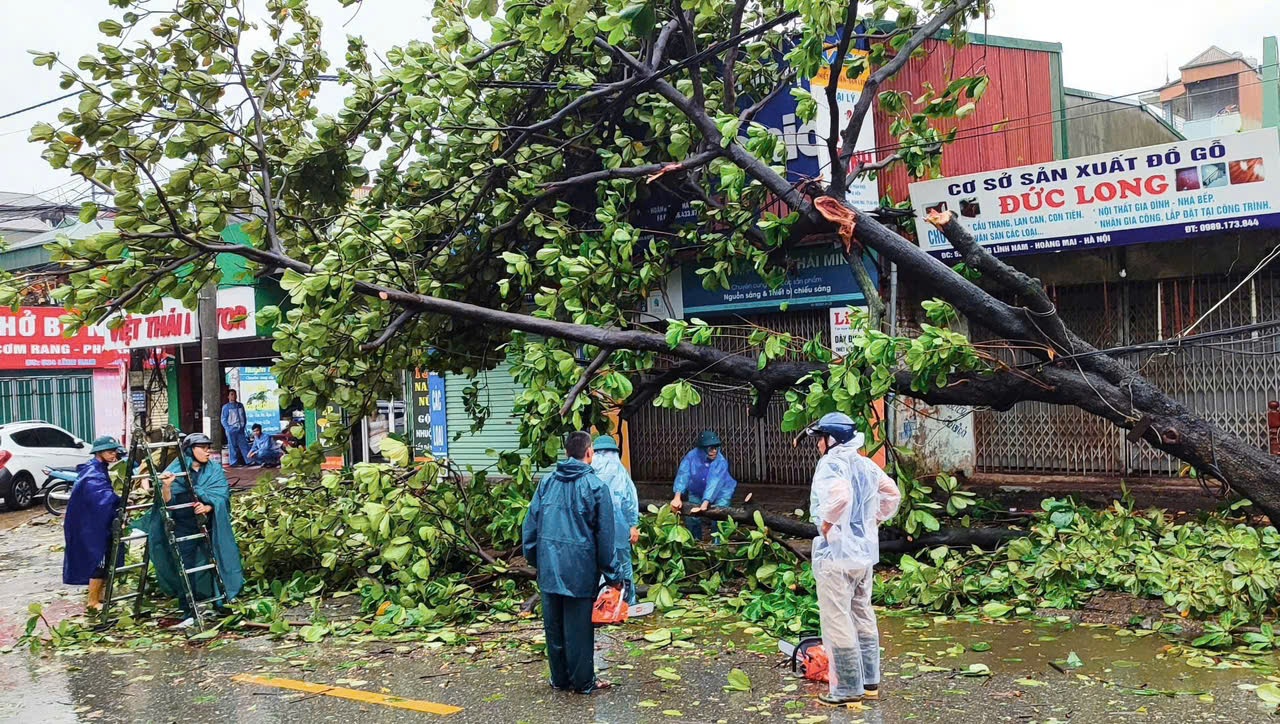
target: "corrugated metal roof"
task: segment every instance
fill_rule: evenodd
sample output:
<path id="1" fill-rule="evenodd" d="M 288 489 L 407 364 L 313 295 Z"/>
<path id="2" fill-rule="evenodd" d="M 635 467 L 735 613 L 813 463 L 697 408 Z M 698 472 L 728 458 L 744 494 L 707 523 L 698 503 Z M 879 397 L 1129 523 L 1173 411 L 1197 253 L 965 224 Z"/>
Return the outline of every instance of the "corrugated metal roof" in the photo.
<path id="1" fill-rule="evenodd" d="M 935 125 L 943 131 L 959 126 L 958 139 L 943 148 L 942 172 L 945 177 L 1055 160 L 1055 135 L 1058 129 L 1055 107 L 1060 88 L 1051 72 L 1052 51 L 977 44 L 956 48 L 940 40 L 926 41 L 924 57 L 910 61 L 902 71 L 885 84 L 884 89 L 906 92 L 918 98 L 927 84 L 939 90 L 955 77 L 986 74 L 990 80 L 986 95 L 977 103 L 975 113 L 960 121 L 941 121 Z M 910 179 L 906 168 L 899 163 L 880 174 L 880 193 L 900 202 L 907 198 Z M 874 118 L 878 155 L 882 157 L 898 150 L 899 140 L 889 133 L 890 117 L 876 105 Z"/>

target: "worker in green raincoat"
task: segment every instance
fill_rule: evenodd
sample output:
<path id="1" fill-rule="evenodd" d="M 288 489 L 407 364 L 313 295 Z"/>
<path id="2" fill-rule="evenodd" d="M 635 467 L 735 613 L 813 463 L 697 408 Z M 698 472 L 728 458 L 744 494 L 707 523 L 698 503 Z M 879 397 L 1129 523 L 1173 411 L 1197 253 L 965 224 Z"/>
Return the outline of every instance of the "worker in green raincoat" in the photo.
<path id="1" fill-rule="evenodd" d="M 213 554 L 226 589 L 219 592 L 213 569 L 188 573 L 196 601 L 224 606 L 236 597 L 244 583 L 240 553 L 233 534 L 230 513 L 230 487 L 222 466 L 210 460 L 212 441 L 204 434 L 194 433 L 183 439 L 180 450 L 188 459 L 189 477 L 176 476 L 182 469 L 179 459 L 175 460 L 160 477 L 163 484 L 162 495 L 165 505 L 177 505 L 194 502 L 194 507 L 171 510 L 175 538 L 198 534 L 203 523 L 210 532 Z M 183 560 L 176 562 L 170 550 L 159 510 L 155 507 L 140 524 L 149 533 L 148 546 L 159 586 L 165 593 L 178 599 L 188 618 L 178 626 L 193 625 L 194 605 L 185 596 L 180 565 L 188 570 L 210 564 L 204 541 L 199 539 L 177 543 Z"/>

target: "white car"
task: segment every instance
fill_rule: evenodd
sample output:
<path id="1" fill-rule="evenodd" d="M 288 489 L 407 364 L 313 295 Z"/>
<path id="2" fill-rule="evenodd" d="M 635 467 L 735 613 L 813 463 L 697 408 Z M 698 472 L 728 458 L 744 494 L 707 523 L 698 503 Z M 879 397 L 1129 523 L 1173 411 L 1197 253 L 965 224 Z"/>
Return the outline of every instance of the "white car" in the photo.
<path id="1" fill-rule="evenodd" d="M 34 503 L 45 477 L 44 468 L 74 468 L 92 457 L 89 452 L 90 446 L 62 428 L 44 421 L 23 421 L 0 425 L 0 497 L 9 511 L 28 508 Z"/>

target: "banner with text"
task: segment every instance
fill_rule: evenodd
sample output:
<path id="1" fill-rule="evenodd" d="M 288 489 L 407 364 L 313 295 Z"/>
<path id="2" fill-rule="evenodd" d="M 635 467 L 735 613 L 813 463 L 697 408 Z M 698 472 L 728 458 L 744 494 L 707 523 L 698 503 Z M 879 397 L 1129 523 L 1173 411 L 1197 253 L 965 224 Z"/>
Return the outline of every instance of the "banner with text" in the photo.
<path id="1" fill-rule="evenodd" d="M 124 322 L 113 330 L 108 320 L 94 327 L 107 339 L 108 349 L 133 349 L 194 343 L 200 339 L 197 312 L 189 310 L 177 299 L 165 298 L 160 311 L 145 315 L 131 314 L 126 316 Z M 219 289 L 217 293 L 218 339 L 252 338 L 257 335 L 255 291 L 253 287 L 239 286 Z"/>
<path id="2" fill-rule="evenodd" d="M 61 317 L 68 313 L 60 307 L 23 307 L 16 313 L 7 308 L 0 309 L 0 370 L 31 370 L 103 368 L 119 364 L 126 359 L 118 352 L 111 349 L 99 330 L 83 327 L 70 337 L 65 336 Z"/>
<path id="3" fill-rule="evenodd" d="M 250 430 L 254 424 L 261 424 L 265 435 L 281 434 L 285 429 L 281 421 L 278 384 L 269 367 L 239 367 L 238 388 L 240 399 L 246 410 L 247 422 Z"/>
<path id="4" fill-rule="evenodd" d="M 753 310 L 778 311 L 784 303 L 793 309 L 831 306 L 840 303 L 864 303 L 864 297 L 841 249 L 833 247 L 799 249 L 784 261 L 787 271 L 786 279 L 780 287 L 773 289 L 751 268 L 729 277 L 729 289 L 710 290 L 703 287 L 703 277 L 697 274 L 697 264 L 687 264 L 681 267 L 681 306 L 685 316 L 722 312 Z M 872 281 L 878 283 L 878 271 L 869 256 L 863 259 Z"/>
<path id="5" fill-rule="evenodd" d="M 960 257 L 941 233 L 924 219 L 930 211 L 950 211 L 973 235 L 976 241 L 997 256 L 1099 248 L 1139 243 L 1177 240 L 1200 235 L 1280 227 L 1280 138 L 1273 128 L 1219 138 L 1132 149 L 1116 154 L 1101 155 L 912 184 L 909 191 L 916 214 L 917 237 L 922 248 L 948 261 Z"/>

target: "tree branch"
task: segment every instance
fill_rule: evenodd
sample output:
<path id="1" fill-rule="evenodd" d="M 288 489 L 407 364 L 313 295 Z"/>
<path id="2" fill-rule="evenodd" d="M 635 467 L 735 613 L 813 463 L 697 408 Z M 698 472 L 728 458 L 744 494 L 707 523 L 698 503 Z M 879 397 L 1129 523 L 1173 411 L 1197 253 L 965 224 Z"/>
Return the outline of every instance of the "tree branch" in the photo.
<path id="1" fill-rule="evenodd" d="M 846 178 L 847 164 L 839 162 L 840 156 L 840 107 L 838 98 L 839 82 L 843 72 L 844 63 L 854 32 L 857 21 L 858 0 L 850 0 L 845 12 L 843 31 L 837 45 L 836 55 L 829 68 L 829 76 L 825 91 L 829 116 L 829 127 L 826 140 L 828 149 L 828 158 L 831 164 L 831 189 L 841 196 L 847 187 Z"/>
<path id="2" fill-rule="evenodd" d="M 572 410 L 577 397 L 588 387 L 592 378 L 607 361 L 614 350 L 607 348 L 602 348 L 586 368 L 579 379 L 569 391 L 559 413 L 561 417 L 567 416 Z"/>
<path id="3" fill-rule="evenodd" d="M 910 59 L 914 51 L 977 0 L 954 0 L 953 4 L 941 11 L 912 35 L 891 61 L 872 72 L 861 93 L 843 133 L 840 164 L 847 167 L 849 160 L 854 154 L 864 119 L 877 97 L 878 89 L 883 82 L 897 74 Z M 833 194 L 842 198 L 847 188 L 833 188 Z"/>
<path id="4" fill-rule="evenodd" d="M 361 345 L 361 350 L 367 352 L 372 351 L 384 345 L 407 323 L 415 317 L 417 313 L 410 309 L 406 309 L 394 319 L 374 341 Z"/>
<path id="5" fill-rule="evenodd" d="M 728 111 L 736 106 L 736 86 L 735 67 L 740 44 L 735 42 L 727 48 L 722 79 L 723 108 Z M 736 0 L 732 14 L 729 34 L 732 39 L 741 33 L 741 26 L 746 6 L 747 0 Z"/>

